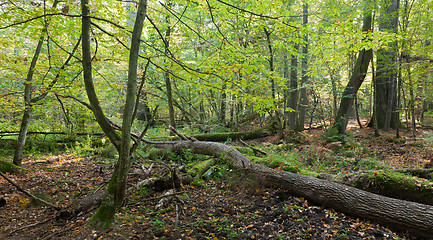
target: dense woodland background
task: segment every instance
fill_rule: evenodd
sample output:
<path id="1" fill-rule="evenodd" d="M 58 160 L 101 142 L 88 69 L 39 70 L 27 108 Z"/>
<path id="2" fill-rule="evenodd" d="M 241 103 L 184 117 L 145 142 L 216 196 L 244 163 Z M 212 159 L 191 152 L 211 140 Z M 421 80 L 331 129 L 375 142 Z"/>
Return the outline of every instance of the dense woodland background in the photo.
<path id="1" fill-rule="evenodd" d="M 128 194 L 128 174 L 140 163 L 144 172 L 150 176 L 153 164 L 171 164 L 181 158 L 188 168 L 198 168 L 201 175 L 211 169 L 214 179 L 229 174 L 229 168 L 249 169 L 248 176 L 257 179 L 256 173 L 268 174 L 267 170 L 260 167 L 247 167 L 257 163 L 289 172 L 323 178 L 355 186 L 360 185 L 342 177 L 317 175 L 409 168 L 408 173 L 423 178 L 422 184 L 431 195 L 430 175 L 433 119 L 433 38 L 433 2 L 429 0 L 297 1 L 234 1 L 230 0 L 166 1 L 77 1 L 73 0 L 35 1 L 24 0 L 0 2 L 0 134 L 2 161 L 27 168 L 36 158 L 48 158 L 61 152 L 78 156 L 111 159 L 98 162 L 101 174 L 105 168 L 111 176 L 100 207 L 90 220 L 105 228 L 109 227 Z M 382 145 L 367 150 L 366 142 L 382 143 L 383 138 L 386 144 L 414 144 L 422 149 L 418 160 L 408 160 L 409 151 L 406 145 L 393 146 L 404 150 L 406 161 L 380 159 Z M 201 154 L 217 157 L 235 147 L 247 157 L 231 154 L 227 164 L 214 159 L 210 164 Z M 433 215 L 430 211 L 418 228 L 427 233 Z M 382 191 L 376 193 L 399 198 L 401 188 Z M 410 196 L 408 200 L 432 205 L 425 197 Z M 181 138 L 182 147 L 157 141 L 176 140 L 176 135 Z M 368 209 L 354 215 L 377 220 Z M 204 141 L 222 142 L 226 145 L 201 145 Z M 282 174 L 281 179 L 273 175 L 268 178 L 283 180 L 289 176 Z M 350 129 L 359 128 L 364 130 L 346 132 L 350 123 Z M 171 177 L 176 178 L 176 172 L 172 166 Z M 301 196 L 317 200 L 317 195 Z M 367 189 L 366 179 L 359 179 Z M 261 139 L 254 142 L 243 142 L 250 139 Z M 159 148 L 173 150 L 168 154 Z"/>

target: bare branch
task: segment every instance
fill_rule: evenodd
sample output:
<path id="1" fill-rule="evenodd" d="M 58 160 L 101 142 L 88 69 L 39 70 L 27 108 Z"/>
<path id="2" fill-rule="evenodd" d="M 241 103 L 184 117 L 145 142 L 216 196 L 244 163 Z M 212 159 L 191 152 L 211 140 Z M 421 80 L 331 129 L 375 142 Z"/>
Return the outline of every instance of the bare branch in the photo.
<path id="1" fill-rule="evenodd" d="M 0 175 L 10 183 L 27 196 L 40 202 L 56 210 L 60 210 L 61 208 L 55 205 L 37 197 L 31 194 L 27 191 L 25 190 L 12 180 L 9 178 L 4 174 L 0 171 Z"/>

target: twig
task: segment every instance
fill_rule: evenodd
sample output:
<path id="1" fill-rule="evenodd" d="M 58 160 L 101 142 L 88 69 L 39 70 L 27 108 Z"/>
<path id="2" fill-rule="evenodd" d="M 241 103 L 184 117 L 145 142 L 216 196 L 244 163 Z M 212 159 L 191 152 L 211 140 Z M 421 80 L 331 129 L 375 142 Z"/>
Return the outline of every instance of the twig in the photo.
<path id="1" fill-rule="evenodd" d="M 262 154 L 267 155 L 267 152 L 264 151 L 254 147 L 249 144 L 246 143 L 242 140 L 240 140 L 241 143 L 250 148 L 255 152 L 258 152 Z"/>
<path id="2" fill-rule="evenodd" d="M 176 211 L 175 226 L 174 226 L 176 230 L 178 228 L 179 220 L 179 211 L 178 204 L 176 204 L 176 209 L 175 207 Z"/>
<path id="3" fill-rule="evenodd" d="M 158 200 L 159 199 L 168 197 L 182 194 L 188 192 L 186 191 L 180 191 L 182 192 L 177 192 L 173 193 L 160 196 L 151 198 L 149 198 L 141 200 L 141 201 L 145 202 L 143 201 L 147 201 Z"/>
<path id="4" fill-rule="evenodd" d="M 64 233 L 70 230 L 75 227 L 76 227 L 77 224 L 75 223 L 76 224 L 71 224 L 73 225 L 69 227 L 58 232 L 54 232 L 48 235 L 44 238 L 42 239 L 45 240 L 51 239 L 53 238 L 57 235 L 63 234 Z"/>
<path id="5" fill-rule="evenodd" d="M 15 229 L 8 234 L 9 235 L 11 235 L 16 232 L 32 227 L 42 224 L 46 223 L 55 218 L 56 217 L 52 217 L 43 221 L 38 222 L 31 224 Z"/>
<path id="6" fill-rule="evenodd" d="M 22 188 L 16 183 L 1 172 L 0 171 L 0 175 L 4 178 L 14 186 L 20 191 L 22 192 L 29 197 L 30 197 L 52 208 L 56 210 L 60 210 L 61 208 L 55 205 L 37 197 L 31 194 L 27 191 Z"/>
<path id="7" fill-rule="evenodd" d="M 174 127 L 170 125 L 169 128 L 172 132 L 179 136 L 182 140 L 189 141 L 187 140 L 194 141 L 199 141 L 196 138 L 185 135 L 177 131 Z"/>

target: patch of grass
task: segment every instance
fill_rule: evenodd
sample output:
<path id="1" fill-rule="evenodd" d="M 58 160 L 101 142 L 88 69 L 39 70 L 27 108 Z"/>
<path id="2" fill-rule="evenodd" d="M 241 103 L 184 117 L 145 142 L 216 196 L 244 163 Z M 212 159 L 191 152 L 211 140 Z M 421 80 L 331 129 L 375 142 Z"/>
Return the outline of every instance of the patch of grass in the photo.
<path id="1" fill-rule="evenodd" d="M 32 196 L 33 194 L 34 196 L 39 198 L 47 202 L 53 203 L 53 200 L 48 196 L 43 193 L 37 192 L 32 192 Z M 44 206 L 44 204 L 32 198 L 29 199 L 29 200 L 32 205 L 35 206 Z"/>
<path id="2" fill-rule="evenodd" d="M 300 170 L 301 166 L 299 161 L 299 157 L 297 152 L 292 152 L 288 153 L 284 152 L 272 152 L 267 154 L 269 155 L 263 158 L 265 163 L 267 162 L 267 166 L 271 168 L 276 168 L 280 167 L 282 170 L 294 173 L 298 173 Z"/>
<path id="3" fill-rule="evenodd" d="M 433 146 L 433 133 L 431 132 L 424 132 L 423 135 L 423 139 L 428 142 L 430 146 Z"/>

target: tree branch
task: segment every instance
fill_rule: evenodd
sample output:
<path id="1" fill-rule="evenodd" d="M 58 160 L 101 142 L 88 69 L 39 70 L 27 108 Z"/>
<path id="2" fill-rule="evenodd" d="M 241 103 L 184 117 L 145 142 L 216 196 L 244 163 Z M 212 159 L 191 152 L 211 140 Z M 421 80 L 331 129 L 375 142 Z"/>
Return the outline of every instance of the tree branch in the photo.
<path id="1" fill-rule="evenodd" d="M 27 191 L 20 187 L 19 185 L 9 178 L 4 174 L 0 171 L 0 175 L 10 183 L 14 186 L 20 191 L 29 197 L 38 201 L 56 210 L 60 210 L 61 208 L 55 205 L 37 197 L 31 194 Z"/>

